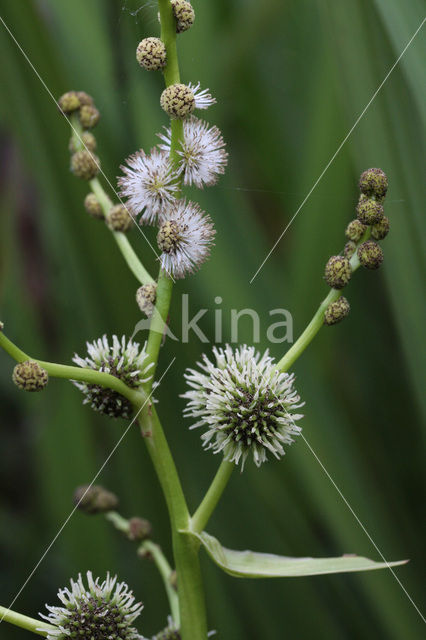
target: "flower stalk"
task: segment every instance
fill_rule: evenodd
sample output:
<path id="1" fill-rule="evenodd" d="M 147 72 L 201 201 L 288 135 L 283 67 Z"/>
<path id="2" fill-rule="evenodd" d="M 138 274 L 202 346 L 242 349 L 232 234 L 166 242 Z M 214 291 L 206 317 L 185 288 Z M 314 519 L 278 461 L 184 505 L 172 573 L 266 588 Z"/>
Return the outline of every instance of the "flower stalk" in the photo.
<path id="1" fill-rule="evenodd" d="M 56 629 L 51 625 L 41 621 L 0 606 L 0 623 L 4 621 L 40 636 L 46 637 L 49 631 Z"/>

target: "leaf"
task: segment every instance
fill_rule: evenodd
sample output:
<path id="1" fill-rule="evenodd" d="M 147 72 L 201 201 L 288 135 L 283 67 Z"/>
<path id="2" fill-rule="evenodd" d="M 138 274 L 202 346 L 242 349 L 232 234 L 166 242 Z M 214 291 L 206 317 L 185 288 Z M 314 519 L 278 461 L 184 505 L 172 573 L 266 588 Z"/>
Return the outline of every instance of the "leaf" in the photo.
<path id="1" fill-rule="evenodd" d="M 201 543 L 213 561 L 227 573 L 235 577 L 250 578 L 296 577 L 372 570 L 383 569 L 404 564 L 409 560 L 389 562 L 376 562 L 367 558 L 350 554 L 338 557 L 322 558 L 301 557 L 297 558 L 265 553 L 254 552 L 249 550 L 241 551 L 232 550 L 222 546 L 216 538 L 206 533 L 196 534 L 186 531 L 187 534 L 195 536 Z"/>

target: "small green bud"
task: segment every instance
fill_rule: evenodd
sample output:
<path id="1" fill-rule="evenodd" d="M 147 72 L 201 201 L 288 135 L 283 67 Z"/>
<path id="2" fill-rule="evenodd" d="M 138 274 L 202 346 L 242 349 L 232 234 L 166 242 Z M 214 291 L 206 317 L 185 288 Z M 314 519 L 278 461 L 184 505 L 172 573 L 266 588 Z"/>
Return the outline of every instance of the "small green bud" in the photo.
<path id="1" fill-rule="evenodd" d="M 80 108 L 81 104 L 80 100 L 78 96 L 78 92 L 73 91 L 69 91 L 64 94 L 59 98 L 58 103 L 59 108 L 67 115 L 75 111 Z"/>
<path id="2" fill-rule="evenodd" d="M 363 243 L 358 247 L 357 254 L 361 265 L 369 269 L 378 269 L 383 261 L 383 252 L 380 246 L 375 242 L 370 240 Z"/>
<path id="3" fill-rule="evenodd" d="M 187 86 L 183 84 L 178 83 L 168 86 L 163 92 L 161 96 L 160 103 L 163 109 L 171 118 L 175 119 L 184 118 L 192 113 L 195 108 L 195 99 L 193 91 Z"/>
<path id="4" fill-rule="evenodd" d="M 167 65 L 167 56 L 165 46 L 161 38 L 149 37 L 142 40 L 137 47 L 136 58 L 141 67 L 147 70 L 161 70 Z"/>
<path id="5" fill-rule="evenodd" d="M 82 485 L 77 488 L 74 493 L 73 500 L 78 509 L 87 514 L 93 515 L 115 510 L 118 508 L 119 502 L 116 495 L 99 485 Z"/>
<path id="6" fill-rule="evenodd" d="M 365 232 L 367 227 L 361 223 L 358 219 L 353 219 L 348 225 L 346 229 L 345 234 L 348 239 L 352 241 L 357 242 L 361 239 Z"/>
<path id="7" fill-rule="evenodd" d="M 125 233 L 132 227 L 133 221 L 131 217 L 128 212 L 127 208 L 121 204 L 117 204 L 112 207 L 109 211 L 106 221 L 108 226 L 112 231 Z"/>
<path id="8" fill-rule="evenodd" d="M 174 220 L 167 220 L 160 228 L 157 237 L 157 243 L 160 250 L 165 253 L 173 253 L 180 239 L 180 231 L 178 223 Z"/>
<path id="9" fill-rule="evenodd" d="M 37 362 L 28 360 L 17 364 L 14 368 L 12 376 L 13 382 L 22 390 L 30 392 L 38 392 L 44 389 L 48 383 L 48 372 L 40 366 Z"/>
<path id="10" fill-rule="evenodd" d="M 383 206 L 375 199 L 366 197 L 361 194 L 356 210 L 358 219 L 362 224 L 369 226 L 378 223 L 383 217 Z"/>
<path id="11" fill-rule="evenodd" d="M 354 241 L 351 241 L 347 242 L 344 248 L 344 253 L 345 257 L 349 260 L 355 252 L 356 250 L 356 244 Z"/>
<path id="12" fill-rule="evenodd" d="M 92 133 L 88 131 L 84 131 L 81 136 L 81 143 L 72 136 L 69 143 L 69 149 L 70 153 L 76 153 L 80 148 L 82 143 L 85 148 L 90 151 L 95 151 L 97 146 L 96 139 Z"/>
<path id="13" fill-rule="evenodd" d="M 325 269 L 325 280 L 329 286 L 335 289 L 341 289 L 347 285 L 351 277 L 352 273 L 350 262 L 346 257 L 340 256 L 332 256 L 327 263 Z"/>
<path id="14" fill-rule="evenodd" d="M 384 198 L 386 195 L 388 187 L 388 180 L 386 174 L 379 168 L 369 168 L 360 175 L 359 187 L 362 193 L 370 197 L 374 196 L 380 199 Z"/>
<path id="15" fill-rule="evenodd" d="M 171 0 L 171 4 L 172 8 L 176 21 L 176 32 L 181 33 L 189 29 L 193 25 L 195 18 L 195 13 L 191 3 L 186 0 Z"/>
<path id="16" fill-rule="evenodd" d="M 100 167 L 100 162 L 97 156 L 86 150 L 82 150 L 75 153 L 71 156 L 71 171 L 78 177 L 84 180 L 91 180 L 98 174 Z"/>
<path id="17" fill-rule="evenodd" d="M 345 297 L 341 296 L 338 300 L 330 304 L 327 308 L 324 315 L 324 324 L 328 325 L 332 325 L 337 323 L 344 319 L 348 315 L 350 310 L 350 306 L 348 301 Z"/>
<path id="18" fill-rule="evenodd" d="M 163 630 L 153 637 L 153 640 L 181 640 L 181 636 L 178 630 L 173 626 L 168 626 Z"/>
<path id="19" fill-rule="evenodd" d="M 384 216 L 381 221 L 371 227 L 371 236 L 376 240 L 380 240 L 384 239 L 387 235 L 389 231 L 390 227 L 390 223 L 388 217 Z"/>
<path id="20" fill-rule="evenodd" d="M 148 520 L 136 517 L 129 519 L 129 529 L 128 536 L 130 540 L 135 541 L 142 541 L 150 538 L 152 534 L 152 525 Z"/>
<path id="21" fill-rule="evenodd" d="M 104 214 L 101 205 L 96 197 L 93 193 L 89 193 L 85 198 L 84 202 L 84 206 L 86 210 L 93 218 L 98 219 L 104 219 Z"/>
<path id="22" fill-rule="evenodd" d="M 86 105 L 94 106 L 94 100 L 92 96 L 83 91 L 79 91 L 77 92 L 76 92 L 79 99 L 80 103 L 81 106 Z"/>
<path id="23" fill-rule="evenodd" d="M 139 307 L 141 311 L 147 315 L 147 317 L 151 317 L 153 312 L 156 299 L 156 284 L 149 284 L 141 286 L 137 291 L 136 294 L 136 300 Z"/>
<path id="24" fill-rule="evenodd" d="M 100 118 L 100 113 L 96 107 L 92 105 L 83 105 L 79 112 L 79 117 L 81 125 L 85 129 L 89 129 L 94 127 L 98 122 Z"/>

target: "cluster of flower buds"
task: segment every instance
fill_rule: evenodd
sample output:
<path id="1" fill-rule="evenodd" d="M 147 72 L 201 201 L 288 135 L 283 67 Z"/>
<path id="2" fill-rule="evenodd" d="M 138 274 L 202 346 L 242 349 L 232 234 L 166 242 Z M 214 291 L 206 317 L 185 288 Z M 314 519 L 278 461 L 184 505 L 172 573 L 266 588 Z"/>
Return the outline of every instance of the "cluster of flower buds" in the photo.
<path id="1" fill-rule="evenodd" d="M 73 501 L 76 507 L 85 514 L 94 515 L 115 511 L 118 507 L 119 501 L 116 495 L 99 485 L 81 485 L 74 491 Z"/>
<path id="2" fill-rule="evenodd" d="M 148 153 L 141 149 L 128 158 L 122 168 L 123 175 L 119 179 L 120 195 L 125 199 L 132 216 L 139 216 L 141 224 L 157 225 L 157 240 L 162 268 L 173 278 L 182 278 L 198 269 L 208 257 L 215 233 L 211 218 L 196 204 L 182 197 L 182 187 L 194 185 L 199 188 L 214 185 L 225 170 L 228 158 L 223 138 L 219 129 L 194 116 L 195 109 L 206 109 L 217 102 L 207 90 L 201 90 L 199 85 L 175 83 L 165 87 L 160 99 L 161 106 L 171 119 L 182 121 L 182 135 L 177 145 L 172 140 L 172 128 L 165 127 L 163 132 L 158 134 L 161 142 Z M 136 51 L 137 62 L 145 70 L 167 71 L 168 53 L 165 43 L 159 37 L 148 37 L 140 42 Z M 195 16 L 191 3 L 185 0 L 172 0 L 171 4 L 177 33 L 185 32 L 193 24 Z M 154 284 L 138 288 L 136 298 L 140 309 L 148 316 L 152 315 L 156 293 Z"/>
<path id="3" fill-rule="evenodd" d="M 325 280 L 330 287 L 339 290 L 344 288 L 350 280 L 354 266 L 353 261 L 357 259 L 361 265 L 369 269 L 378 269 L 383 260 L 383 252 L 377 241 L 382 240 L 387 234 L 389 230 L 389 219 L 384 215 L 383 204 L 388 186 L 387 175 L 380 168 L 370 168 L 362 173 L 359 181 L 360 195 L 356 209 L 357 217 L 348 224 L 345 233 L 347 241 L 343 251 L 343 255 L 332 256 L 327 263 L 325 269 Z M 345 318 L 351 309 L 347 298 L 341 297 L 338 300 L 329 305 L 324 314 L 324 324 L 333 325 Z"/>

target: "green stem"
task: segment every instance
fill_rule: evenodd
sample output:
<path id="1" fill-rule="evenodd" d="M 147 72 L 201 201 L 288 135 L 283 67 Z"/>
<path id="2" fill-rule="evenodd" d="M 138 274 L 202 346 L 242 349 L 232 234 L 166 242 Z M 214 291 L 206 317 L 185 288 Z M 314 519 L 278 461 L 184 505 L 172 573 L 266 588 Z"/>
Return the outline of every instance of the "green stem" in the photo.
<path id="1" fill-rule="evenodd" d="M 153 365 L 150 370 L 152 377 L 148 383 L 147 388 L 147 394 L 151 390 L 155 375 L 156 368 L 158 363 L 159 353 L 167 323 L 168 316 L 171 300 L 173 285 L 173 281 L 168 274 L 164 270 L 160 269 L 156 293 L 156 303 L 152 317 L 150 326 L 150 330 L 147 343 L 147 350 L 148 358 L 147 363 Z"/>
<path id="2" fill-rule="evenodd" d="M 132 389 L 116 377 L 106 373 L 87 368 L 83 368 L 42 361 L 31 357 L 21 350 L 0 331 L 0 347 L 19 363 L 29 360 L 35 361 L 48 372 L 49 376 L 58 378 L 85 382 L 89 384 L 95 384 L 107 388 L 113 389 L 125 397 L 133 404 L 139 406 L 143 403 L 146 394 L 141 390 L 136 390 Z"/>
<path id="3" fill-rule="evenodd" d="M 46 637 L 49 631 L 57 628 L 54 626 L 21 614 L 1 606 L 0 607 L 0 623 L 4 621 L 8 622 L 23 629 L 33 632 L 35 634 Z"/>
<path id="4" fill-rule="evenodd" d="M 146 541 L 142 542 L 139 548 L 141 550 L 149 552 L 154 561 L 157 568 L 162 578 L 169 602 L 170 610 L 173 620 L 178 629 L 180 626 L 180 621 L 179 600 L 177 592 L 171 583 L 173 571 L 169 564 L 160 547 L 156 544 L 149 540 Z"/>
<path id="5" fill-rule="evenodd" d="M 117 512 L 113 511 L 108 511 L 110 512 L 105 513 L 105 519 L 111 523 L 117 530 L 125 534 L 129 534 L 129 521 L 123 517 Z"/>
<path id="6" fill-rule="evenodd" d="M 217 505 L 222 494 L 227 485 L 233 471 L 235 467 L 234 463 L 223 460 L 207 492 L 198 508 L 191 519 L 191 531 L 198 533 L 202 532 Z"/>
<path id="7" fill-rule="evenodd" d="M 324 324 L 324 314 L 328 306 L 339 298 L 343 294 L 342 290 L 331 289 L 327 297 L 323 300 L 314 316 L 306 328 L 297 340 L 277 364 L 277 368 L 282 372 L 286 372 L 300 356 L 313 339 Z M 351 267 L 353 274 L 360 266 L 356 250 L 350 260 Z M 370 235 L 370 229 L 368 229 L 360 241 L 357 246 L 368 239 Z"/>
<path id="8" fill-rule="evenodd" d="M 207 635 L 207 627 L 204 595 L 198 556 L 199 544 L 188 536 L 179 532 L 188 530 L 190 523 L 189 513 L 176 467 L 155 408 L 151 405 L 145 409 L 139 419 L 146 445 L 165 497 L 171 523 L 173 543 L 173 552 L 176 565 L 181 626 L 181 637 L 185 640 L 205 640 Z"/>

